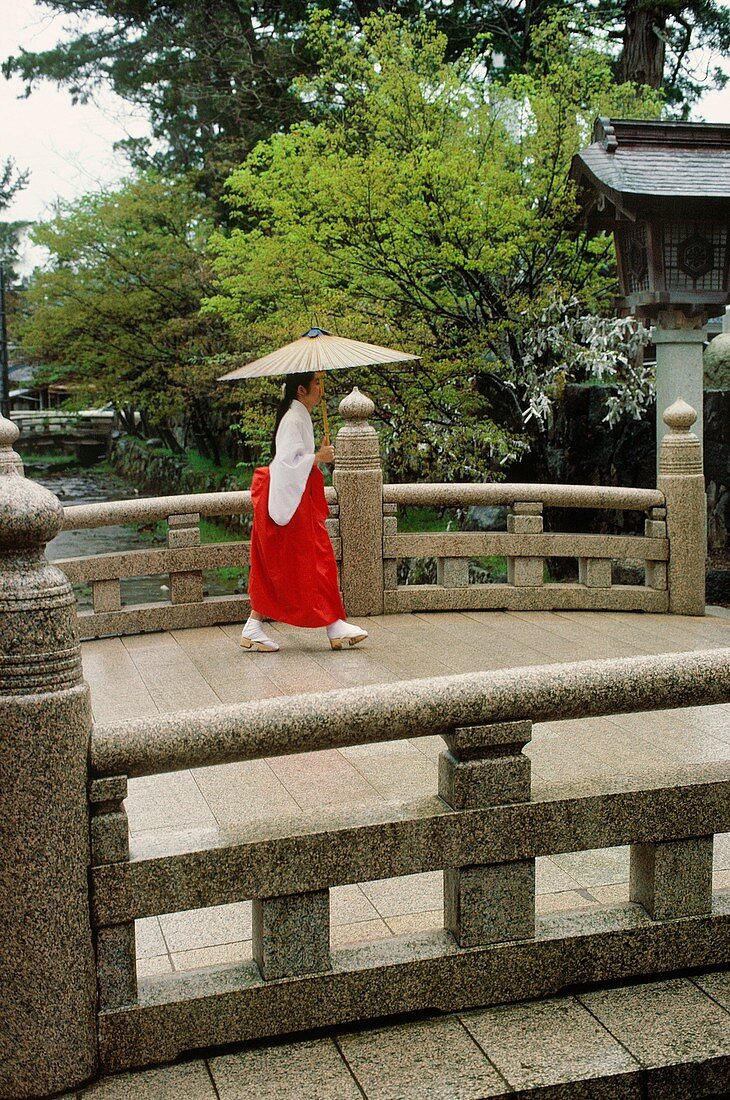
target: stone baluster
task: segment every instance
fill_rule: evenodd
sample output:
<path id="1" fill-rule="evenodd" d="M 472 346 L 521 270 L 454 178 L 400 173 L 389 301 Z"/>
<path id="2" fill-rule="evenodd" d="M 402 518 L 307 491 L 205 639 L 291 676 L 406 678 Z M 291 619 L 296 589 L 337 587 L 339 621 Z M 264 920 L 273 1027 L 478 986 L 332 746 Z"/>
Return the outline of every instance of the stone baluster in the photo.
<path id="1" fill-rule="evenodd" d="M 34 1097 L 76 1088 L 96 1072 L 96 986 L 88 885 L 90 823 L 86 784 L 91 712 L 88 686 L 83 681 L 73 592 L 66 576 L 47 561 L 43 547 L 61 530 L 63 507 L 54 495 L 23 476 L 22 466 L 11 448 L 19 431 L 13 423 L 0 417 L 0 789 L 4 792 L 2 816 L 3 838 L 0 865 L 0 971 L 3 975 L 0 1016 L 8 1025 L 0 1065 L 0 1097 Z"/>
<path id="2" fill-rule="evenodd" d="M 327 971 L 331 968 L 330 945 L 330 920 L 329 889 L 294 895 L 254 899 L 252 918 L 252 953 L 264 980 L 271 980 Z"/>
<path id="3" fill-rule="evenodd" d="M 383 614 L 383 528 L 382 471 L 378 435 L 367 419 L 375 410 L 373 402 L 356 388 L 340 403 L 339 410 L 346 422 L 337 435 L 335 445 L 336 458 L 333 479 L 340 509 L 340 530 L 342 541 L 341 583 L 343 599 L 348 616 Z"/>
<path id="4" fill-rule="evenodd" d="M 469 558 L 437 558 L 437 584 L 447 588 L 458 588 L 467 587 L 469 583 Z"/>
<path id="5" fill-rule="evenodd" d="M 119 579 L 113 578 L 109 579 L 92 581 L 92 589 L 93 609 L 95 613 L 100 613 L 120 610 L 122 606 L 121 599 L 121 585 Z"/>
<path id="6" fill-rule="evenodd" d="M 341 557 L 341 547 L 340 524 L 339 516 L 340 512 L 338 504 L 329 505 L 329 515 L 325 522 L 325 527 L 332 543 L 335 556 L 339 563 Z"/>
<path id="7" fill-rule="evenodd" d="M 383 540 L 390 537 L 395 537 L 398 533 L 397 504 L 393 503 L 383 503 Z M 398 587 L 397 566 L 397 558 L 384 556 L 383 560 L 384 580 L 384 591 L 394 593 Z"/>
<path id="8" fill-rule="evenodd" d="M 701 915 L 712 911 L 713 835 L 653 843 L 635 843 L 630 846 L 630 900 L 642 905 L 652 919 L 661 920 Z"/>
<path id="9" fill-rule="evenodd" d="M 515 502 L 507 515 L 507 531 L 511 534 L 543 534 L 543 503 Z M 544 559 L 540 557 L 508 557 L 508 583 L 518 587 L 536 587 L 543 585 L 544 573 Z"/>
<path id="10" fill-rule="evenodd" d="M 669 559 L 667 569 L 670 614 L 704 615 L 705 606 L 706 506 L 701 447 L 698 437 L 690 430 L 697 417 L 696 411 L 680 398 L 664 412 L 663 419 L 669 430 L 662 440 L 659 457 L 659 473 L 657 487 L 664 494 L 667 512 L 666 520 L 669 543 Z"/>
<path id="11" fill-rule="evenodd" d="M 462 867 L 447 867 L 444 871 L 444 925 L 462 947 L 533 937 L 535 928 L 535 858 L 510 862 Z M 530 761 L 521 751 L 531 739 L 531 722 L 521 721 L 456 729 L 446 738 L 447 750 L 441 754 L 439 762 L 439 796 L 456 810 L 467 810 L 492 805 L 529 801 L 531 794 L 531 776 Z"/>
<path id="12" fill-rule="evenodd" d="M 172 604 L 193 603 L 203 602 L 203 581 L 202 570 L 170 572 L 170 596 Z M 168 527 L 167 544 L 169 548 L 181 548 L 201 545 L 199 526 L 200 515 L 195 513 L 168 516 Z"/>
<path id="13" fill-rule="evenodd" d="M 127 817 L 123 802 L 127 795 L 127 776 L 113 776 L 92 780 L 89 784 L 89 801 L 91 808 L 91 857 L 93 866 L 127 861 L 129 857 L 129 834 Z M 98 929 L 96 933 L 97 969 L 100 1008 L 104 1010 L 135 1002 L 137 995 L 135 923 L 130 921 L 123 924 Z"/>
<path id="14" fill-rule="evenodd" d="M 645 523 L 644 533 L 646 537 L 667 539 L 666 507 L 654 507 L 649 510 Z M 667 591 L 667 560 L 657 561 L 647 560 L 645 564 L 645 586 L 658 590 Z"/>

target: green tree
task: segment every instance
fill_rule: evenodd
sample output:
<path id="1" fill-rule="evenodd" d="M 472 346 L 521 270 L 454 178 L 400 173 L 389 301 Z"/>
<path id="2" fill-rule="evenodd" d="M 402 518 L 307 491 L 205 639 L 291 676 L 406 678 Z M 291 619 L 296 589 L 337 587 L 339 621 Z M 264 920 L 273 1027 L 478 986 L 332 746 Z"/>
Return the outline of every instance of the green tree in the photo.
<path id="1" fill-rule="evenodd" d="M 12 221 L 0 220 L 0 260 L 5 272 L 6 286 L 13 286 L 17 281 L 16 265 L 19 258 L 19 234 L 29 226 L 28 221 L 16 220 Z M 17 193 L 27 185 L 30 172 L 19 170 L 12 158 L 7 158 L 0 166 L 0 212 L 11 204 Z"/>
<path id="2" fill-rule="evenodd" d="M 46 268 L 33 274 L 25 298 L 25 317 L 21 331 L 23 353 L 45 367 L 50 376 L 74 381 L 79 404 L 111 402 L 126 414 L 130 428 L 134 423 L 133 412 L 138 411 L 148 433 L 159 435 L 173 448 L 185 444 L 191 432 L 199 446 L 217 458 L 217 446 L 210 414 L 210 395 L 214 388 L 215 356 L 224 344 L 219 325 L 199 323 L 198 306 L 209 285 L 204 249 L 212 222 L 200 196 L 185 179 L 170 180 L 149 173 L 114 190 L 91 195 L 60 207 L 52 220 L 34 228 L 32 239 L 49 250 L 51 258 Z"/>
<path id="3" fill-rule="evenodd" d="M 657 113 L 659 101 L 631 85 L 614 86 L 609 58 L 578 42 L 562 20 L 536 33 L 536 59 L 530 71 L 499 88 L 487 79 L 477 56 L 446 61 L 447 40 L 424 20 L 410 25 L 391 15 L 367 20 L 362 36 L 323 19 L 314 22 L 313 45 L 321 57 L 319 77 L 299 87 L 315 119 L 261 144 L 231 177 L 228 192 L 236 228 L 214 235 L 212 245 L 219 289 L 206 306 L 227 322 L 244 352 L 289 340 L 315 320 L 341 333 L 423 352 L 418 369 L 373 372 L 366 378 L 385 426 L 386 451 L 392 476 L 474 477 L 498 470 L 525 450 L 524 422 L 533 399 L 526 369 L 526 346 L 542 312 L 557 299 L 578 296 L 585 311 L 606 306 L 615 290 L 611 240 L 574 237 L 576 203 L 567 175 L 572 154 L 587 141 L 596 113 Z M 530 350 L 530 371 L 534 374 L 538 358 Z"/>
<path id="4" fill-rule="evenodd" d="M 200 182 L 208 194 L 216 194 L 221 179 L 261 140 L 306 116 L 306 104 L 291 91 L 295 76 L 315 73 L 317 55 L 306 49 L 303 36 L 311 12 L 321 8 L 356 31 L 378 9 L 410 19 L 429 18 L 446 37 L 445 58 L 453 61 L 480 43 L 484 63 L 503 81 L 527 69 L 541 50 L 540 34 L 557 11 L 570 17 L 582 34 L 616 45 L 613 60 L 620 80 L 663 88 L 668 101 L 686 110 L 708 81 L 723 82 L 722 73 L 698 74 L 688 65 L 691 51 L 700 47 L 727 56 L 730 46 L 730 12 L 715 0 L 412 0 L 178 0 L 43 0 L 44 8 L 70 18 L 68 34 L 51 49 L 37 52 L 24 49 L 3 62 L 5 76 L 17 75 L 25 82 L 27 94 L 42 79 L 66 86 L 75 100 L 83 101 L 103 84 L 148 113 L 154 139 L 125 143 L 136 167 L 201 171 Z"/>

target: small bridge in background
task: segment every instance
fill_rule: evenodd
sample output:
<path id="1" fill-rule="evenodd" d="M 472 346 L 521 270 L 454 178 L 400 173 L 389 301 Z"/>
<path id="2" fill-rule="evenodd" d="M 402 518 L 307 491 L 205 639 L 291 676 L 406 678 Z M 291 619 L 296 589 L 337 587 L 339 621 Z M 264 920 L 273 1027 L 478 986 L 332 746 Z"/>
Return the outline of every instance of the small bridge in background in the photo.
<path id="1" fill-rule="evenodd" d="M 11 419 L 19 429 L 18 449 L 23 453 L 42 454 L 51 453 L 56 454 L 65 452 L 73 455 L 81 465 L 91 465 L 107 453 L 115 416 L 114 411 L 103 409 L 68 411 L 57 409 L 19 410 L 11 413 Z"/>

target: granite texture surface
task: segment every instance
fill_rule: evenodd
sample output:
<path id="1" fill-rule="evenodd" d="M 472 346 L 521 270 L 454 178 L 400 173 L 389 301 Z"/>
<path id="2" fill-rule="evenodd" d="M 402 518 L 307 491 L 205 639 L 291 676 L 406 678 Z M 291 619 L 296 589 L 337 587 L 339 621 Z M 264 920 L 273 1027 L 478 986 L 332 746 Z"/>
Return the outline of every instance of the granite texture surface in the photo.
<path id="1" fill-rule="evenodd" d="M 349 825 L 338 819 L 328 828 L 326 817 L 310 824 L 287 822 L 274 838 L 270 821 L 228 838 L 228 846 L 220 847 L 220 836 L 211 837 L 213 847 L 162 855 L 153 850 L 146 856 L 143 844 L 136 844 L 130 862 L 92 868 L 95 921 L 103 926 L 164 912 L 218 905 L 250 898 L 291 895 L 351 883 L 417 873 L 442 868 L 517 861 L 544 855 L 626 845 L 640 835 L 657 841 L 695 834 L 701 837 L 728 829 L 728 779 L 714 783 L 562 798 L 444 814 L 440 799 L 426 799 L 422 805 L 386 805 L 372 811 L 353 806 L 348 812 Z M 718 766 L 716 771 L 727 776 L 729 766 Z"/>
<path id="2" fill-rule="evenodd" d="M 475 610 L 507 610 L 511 611 L 574 610 L 640 611 L 662 613 L 668 611 L 668 595 L 666 591 L 635 586 L 614 585 L 609 589 L 590 589 L 583 585 L 568 583 L 561 584 L 546 583 L 527 589 L 505 584 L 473 584 L 465 589 L 445 589 L 439 586 L 419 585 L 403 585 L 384 593 L 384 610 L 386 614 L 426 611 Z"/>
<path id="3" fill-rule="evenodd" d="M 655 924 L 635 906 L 538 918 L 535 940 L 460 950 L 446 933 L 399 938 L 360 948 L 334 950 L 332 973 L 264 983 L 256 979 L 252 964 L 147 980 L 140 988 L 140 1005 L 103 1012 L 100 1017 L 100 1054 L 105 1072 L 172 1058 L 185 1050 L 414 1011 L 432 1010 L 445 1011 L 510 1002 L 552 994 L 570 985 L 621 980 L 671 972 L 678 967 L 727 966 L 730 959 L 730 903 L 725 914 Z M 600 1018 L 592 1003 L 589 1010 Z"/>
<path id="4" fill-rule="evenodd" d="M 386 504 L 435 506 L 486 505 L 515 505 L 520 502 L 539 503 L 549 507 L 573 507 L 646 510 L 652 507 L 662 507 L 665 501 L 660 490 L 599 486 L 573 485 L 547 485 L 540 483 L 424 483 L 420 484 L 386 484 L 383 488 L 383 499 Z"/>
<path id="5" fill-rule="evenodd" d="M 328 889 L 293 895 L 263 898 L 255 898 L 253 902 L 253 956 L 264 979 L 269 980 L 321 972 L 330 969 L 330 906 Z"/>
<path id="6" fill-rule="evenodd" d="M 580 1002 L 571 997 L 522 1005 L 504 1006 L 463 1014 L 461 1019 L 468 1032 L 488 1054 L 491 1060 L 513 1090 L 540 1090 L 571 1083 L 585 1082 L 585 1087 L 565 1088 L 564 1097 L 593 1096 L 592 1082 L 599 1096 L 598 1081 L 608 1078 L 606 1085 L 615 1087 L 614 1095 L 640 1100 L 639 1065 L 623 1045 L 612 1036 Z M 611 1095 L 608 1088 L 604 1086 L 606 1094 Z"/>
<path id="7" fill-rule="evenodd" d="M 251 496 L 249 491 L 195 494 L 123 500 L 70 506 L 63 509 L 63 529 L 74 530 L 127 523 L 136 523 L 163 520 L 171 516 L 196 514 L 208 516 L 252 514 Z"/>
<path id="8" fill-rule="evenodd" d="M 135 929 L 133 922 L 97 930 L 96 934 L 97 978 L 100 1009 L 114 1008 L 135 1003 L 137 996 L 136 954 Z"/>
<path id="9" fill-rule="evenodd" d="M 379 438 L 367 419 L 375 409 L 372 401 L 356 389 L 340 403 L 339 409 L 346 422 L 336 437 L 333 482 L 339 504 L 339 525 L 342 548 L 340 577 L 344 604 L 349 616 L 383 614 L 383 543 L 382 474 Z"/>
<path id="10" fill-rule="evenodd" d="M 470 558 L 488 555 L 528 557 L 563 556 L 569 557 L 622 558 L 664 560 L 668 557 L 669 547 L 666 539 L 631 536 L 549 533 L 527 534 L 497 532 L 428 532 L 401 534 L 384 538 L 384 553 L 386 557 L 461 557 Z M 539 517 L 515 517 L 515 521 L 525 519 Z"/>
<path id="11" fill-rule="evenodd" d="M 73 594 L 65 576 L 46 562 L 42 547 L 60 528 L 63 509 L 53 494 L 21 476 L 22 469 L 7 456 L 18 430 L 0 417 L 0 446 L 5 454 L 0 471 L 0 789 L 3 793 L 0 875 L 0 971 L 3 976 L 0 1012 L 4 1025 L 0 1079 L 0 1096 L 18 1098 L 41 1095 L 79 1084 L 93 1074 L 96 1065 L 94 960 L 89 907 L 89 818 L 86 793 L 91 712 L 88 687 L 82 679 Z"/>
<path id="12" fill-rule="evenodd" d="M 727 702 L 730 698 L 730 649 L 720 649 L 680 654 L 612 659 L 466 674 L 370 686 L 366 694 L 359 688 L 217 707 L 94 727 L 91 746 L 91 767 L 95 775 L 114 774 L 143 775 L 211 764 L 450 732 L 457 727 L 520 720 L 544 721 Z"/>
<path id="13" fill-rule="evenodd" d="M 82 640 L 108 636 L 125 636 L 141 634 L 150 631 L 173 630 L 245 621 L 250 609 L 249 596 L 230 596 L 208 597 L 200 604 L 172 604 L 129 605 L 117 611 L 93 613 L 81 612 L 78 616 L 78 629 Z"/>
<path id="14" fill-rule="evenodd" d="M 668 570 L 669 611 L 676 614 L 703 615 L 705 606 L 706 503 L 701 449 L 699 441 L 690 429 L 697 417 L 695 411 L 680 399 L 666 410 L 663 418 L 670 430 L 662 439 L 658 465 L 658 487 L 665 496 L 667 509 L 667 528 L 670 547 Z"/>
<path id="15" fill-rule="evenodd" d="M 730 1013 L 707 998 L 691 981 L 679 978 L 672 981 L 654 982 L 624 990 L 598 991 L 579 995 L 580 1002 L 621 1042 L 626 1046 L 641 1065 L 652 1071 L 647 1077 L 647 1100 L 664 1100 L 668 1096 L 689 1100 L 726 1095 L 730 1078 Z"/>
<path id="16" fill-rule="evenodd" d="M 533 859 L 506 863 L 479 866 L 447 867 L 444 873 L 444 925 L 461 947 L 470 947 L 497 942 L 530 939 L 535 933 L 535 863 Z"/>
<path id="17" fill-rule="evenodd" d="M 642 905 L 653 919 L 662 920 L 710 912 L 712 904 L 713 836 L 707 836 L 653 843 L 636 843 L 631 846 L 630 879 L 630 899 Z"/>
<path id="18" fill-rule="evenodd" d="M 476 809 L 483 806 L 525 801 L 529 800 L 531 783 L 531 761 L 524 755 L 495 757 L 490 759 L 460 761 L 449 752 L 443 752 L 439 758 L 438 789 L 441 798 L 454 809 Z"/>
<path id="19" fill-rule="evenodd" d="M 238 1053 L 212 1058 L 209 1064 L 212 1077 L 221 1100 L 241 1100 L 245 1097 L 254 1100 L 362 1100 L 362 1094 L 332 1040 L 327 1037 L 270 1048 L 244 1050 Z"/>
<path id="20" fill-rule="evenodd" d="M 338 1041 L 343 1056 L 369 1100 L 455 1100 L 485 1100 L 490 1097 L 504 1096 L 506 1084 L 454 1016 L 443 1020 L 431 1019 L 346 1033 L 340 1036 Z"/>

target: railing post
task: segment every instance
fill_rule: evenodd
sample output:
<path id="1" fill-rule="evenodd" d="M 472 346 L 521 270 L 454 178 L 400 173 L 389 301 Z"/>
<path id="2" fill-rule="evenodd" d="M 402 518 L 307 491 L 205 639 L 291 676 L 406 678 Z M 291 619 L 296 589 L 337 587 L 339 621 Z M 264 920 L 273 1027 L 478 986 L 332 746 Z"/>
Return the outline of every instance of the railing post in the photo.
<path id="1" fill-rule="evenodd" d="M 199 525 L 200 519 L 199 513 L 190 513 L 168 516 L 168 527 L 167 544 L 169 548 L 181 548 L 201 545 Z M 173 604 L 203 602 L 203 576 L 201 570 L 170 572 L 170 597 Z"/>
<path id="2" fill-rule="evenodd" d="M 447 867 L 444 871 L 444 925 L 462 947 L 533 937 L 535 928 L 535 858 L 511 862 L 463 867 Z M 531 721 L 519 721 L 457 729 L 445 738 L 448 748 L 439 759 L 439 796 L 455 809 L 466 810 L 484 806 L 529 801 L 531 793 L 531 765 L 521 749 L 531 740 Z"/>
<path id="3" fill-rule="evenodd" d="M 511 534 L 541 534 L 543 530 L 542 503 L 516 502 L 511 507 L 507 519 L 507 531 Z M 544 558 L 539 558 L 510 556 L 507 561 L 508 569 L 508 583 L 517 587 L 538 587 L 543 585 L 544 569 Z"/>
<path id="4" fill-rule="evenodd" d="M 376 431 L 367 421 L 375 408 L 373 402 L 356 388 L 340 404 L 339 409 L 346 422 L 337 434 L 335 446 L 336 455 L 333 482 L 338 495 L 340 527 L 342 542 L 341 582 L 343 600 L 349 616 L 383 614 L 383 508 L 382 491 L 383 483 L 379 441 Z"/>
<path id="5" fill-rule="evenodd" d="M 298 895 L 253 899 L 253 956 L 265 981 L 331 970 L 329 890 L 324 889 Z"/>
<path id="6" fill-rule="evenodd" d="M 6 1029 L 0 1072 L 0 1098 L 34 1097 L 74 1088 L 92 1076 L 96 1068 L 96 986 L 89 903 L 89 815 L 87 797 L 87 766 L 91 716 L 88 686 L 83 682 L 73 593 L 67 578 L 44 558 L 44 546 L 62 527 L 62 507 L 54 495 L 26 478 L 11 446 L 20 433 L 11 422 L 0 418 L 0 789 L 3 793 L 0 875 L 0 971 L 3 975 L 0 1014 Z"/>
<path id="7" fill-rule="evenodd" d="M 654 843 L 633 843 L 630 848 L 630 900 L 642 905 L 653 920 L 662 920 L 699 915 L 712 911 L 713 835 Z"/>
<path id="8" fill-rule="evenodd" d="M 663 418 L 670 431 L 662 439 L 659 457 L 659 473 L 657 487 L 665 495 L 667 512 L 666 520 L 669 543 L 669 557 L 667 573 L 670 613 L 702 616 L 705 610 L 706 508 L 701 446 L 698 437 L 690 430 L 697 417 L 696 411 L 680 398 L 664 412 Z"/>
<path id="9" fill-rule="evenodd" d="M 129 859 L 129 835 L 127 815 L 123 803 L 127 795 L 127 776 L 120 775 L 90 780 L 89 785 L 89 800 L 92 812 L 91 823 L 91 859 L 94 866 L 125 862 Z M 99 1006 L 102 1010 L 132 1003 L 137 999 L 136 953 L 136 938 L 134 920 L 122 924 L 100 928 L 96 932 L 97 973 L 99 993 Z"/>

